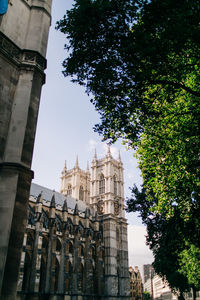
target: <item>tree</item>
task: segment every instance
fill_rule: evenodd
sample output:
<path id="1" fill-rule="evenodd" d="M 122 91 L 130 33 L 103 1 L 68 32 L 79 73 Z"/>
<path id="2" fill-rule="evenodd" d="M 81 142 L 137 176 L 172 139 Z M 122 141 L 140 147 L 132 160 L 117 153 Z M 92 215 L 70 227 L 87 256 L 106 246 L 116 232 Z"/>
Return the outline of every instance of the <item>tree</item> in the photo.
<path id="1" fill-rule="evenodd" d="M 184 240 L 184 222 L 179 216 L 179 211 L 177 210 L 172 217 L 168 219 L 164 216 L 158 213 L 153 212 L 151 208 L 154 203 L 154 201 L 151 202 L 147 200 L 145 187 L 140 192 L 135 185 L 132 189 L 132 194 L 131 198 L 127 202 L 127 212 L 139 212 L 139 216 L 141 217 L 143 222 L 147 227 L 147 243 L 153 252 L 154 258 L 153 266 L 156 273 L 166 280 L 173 291 L 177 293 L 178 290 L 181 294 L 189 289 L 189 284 L 187 274 L 183 274 L 180 270 L 180 263 L 179 254 L 185 249 Z"/>
<path id="2" fill-rule="evenodd" d="M 151 217 L 153 221 L 148 221 L 148 235 L 150 247 L 152 242 L 156 262 L 166 257 L 170 258 L 178 270 L 178 276 L 187 276 L 179 271 L 186 255 L 187 243 L 192 244 L 199 249 L 200 241 L 200 226 L 199 222 L 200 204 L 200 158 L 199 154 L 200 136 L 200 108 L 199 104 L 200 88 L 200 46 L 199 30 L 200 26 L 200 0 L 160 0 L 76 0 L 73 8 L 67 12 L 63 19 L 57 23 L 57 28 L 65 34 L 68 39 L 68 43 L 65 47 L 69 54 L 63 63 L 65 77 L 71 75 L 74 81 L 85 86 L 87 93 L 93 95 L 92 101 L 96 109 L 101 114 L 101 124 L 96 125 L 95 130 L 111 142 L 115 142 L 120 136 L 129 147 L 137 149 L 139 164 L 142 173 L 146 199 L 143 214 L 155 213 Z M 176 244 L 170 232 L 175 220 L 179 225 L 177 234 L 181 237 Z M 179 249 L 172 254 L 162 251 L 155 252 L 155 248 L 164 250 L 166 239 L 172 242 L 169 249 Z M 159 272 L 166 276 L 169 282 L 174 282 L 167 271 L 163 269 Z M 154 235 L 159 239 L 154 241 Z"/>
<path id="3" fill-rule="evenodd" d="M 72 76 L 73 80 L 85 86 L 87 92 L 94 95 L 92 101 L 101 115 L 102 123 L 96 126 L 96 130 L 107 139 L 114 141 L 119 137 L 124 137 L 133 147 L 135 141 L 139 140 L 144 124 L 155 113 L 151 109 L 152 102 L 155 98 L 159 101 L 161 87 L 163 89 L 169 102 L 172 102 L 175 94 L 182 91 L 186 91 L 188 95 L 200 96 L 199 83 L 199 58 L 200 54 L 199 39 L 199 23 L 200 1 L 177 0 L 152 1 L 142 0 L 138 1 L 128 0 L 76 0 L 73 9 L 68 11 L 62 20 L 57 23 L 57 28 L 67 35 L 68 43 L 65 48 L 70 53 L 63 63 L 65 76 Z"/>
<path id="4" fill-rule="evenodd" d="M 76 0 L 73 8 L 67 12 L 63 19 L 57 23 L 57 28 L 67 35 L 68 43 L 65 47 L 69 54 L 63 63 L 65 77 L 70 74 L 74 81 L 86 86 L 86 91 L 94 95 L 92 101 L 100 114 L 102 123 L 95 126 L 97 131 L 112 142 L 120 137 L 131 147 L 136 148 L 140 147 L 139 156 L 144 156 L 141 150 L 144 146 L 144 142 L 154 141 L 153 147 L 161 136 L 158 132 L 161 128 L 164 134 L 173 128 L 175 138 L 185 145 L 185 153 L 182 146 L 181 158 L 190 149 L 190 155 L 186 160 L 190 159 L 192 154 L 195 161 L 190 171 L 196 179 L 187 190 L 187 195 L 199 195 L 199 138 L 200 110 L 199 106 L 200 86 L 199 66 L 200 48 L 199 30 L 200 26 L 200 1 L 177 0 L 152 1 L 142 0 L 138 1 L 128 0 Z M 165 160 L 165 166 L 172 161 L 178 162 L 171 153 L 165 142 L 165 148 L 157 148 L 155 152 L 168 151 L 169 160 L 159 154 L 159 159 Z M 162 209 L 172 195 L 165 199 L 162 192 L 157 209 Z M 177 132 L 182 120 L 187 124 L 187 131 L 182 125 L 182 132 Z M 165 188 L 166 184 L 157 184 L 153 189 Z M 168 192 L 172 192 L 174 179 Z M 190 135 L 190 127 L 194 122 L 194 126 Z M 169 119 L 171 124 L 165 128 Z M 174 135 L 168 140 L 173 142 Z M 141 169 L 144 163 L 141 158 Z M 163 176 L 167 179 L 166 172 Z M 149 181 L 143 183 L 149 185 Z"/>

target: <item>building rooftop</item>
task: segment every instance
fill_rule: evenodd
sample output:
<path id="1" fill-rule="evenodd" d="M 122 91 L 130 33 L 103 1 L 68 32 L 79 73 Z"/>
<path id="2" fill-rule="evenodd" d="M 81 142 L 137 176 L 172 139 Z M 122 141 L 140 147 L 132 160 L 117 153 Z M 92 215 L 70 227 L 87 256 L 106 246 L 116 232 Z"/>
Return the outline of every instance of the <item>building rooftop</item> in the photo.
<path id="1" fill-rule="evenodd" d="M 32 182 L 30 192 L 30 196 L 34 197 L 36 200 L 38 196 L 42 191 L 42 199 L 48 202 L 50 202 L 53 194 L 53 190 L 50 189 L 40 185 L 33 183 Z M 73 210 L 75 209 L 75 205 L 78 204 L 78 209 L 80 212 L 84 212 L 85 211 L 87 207 L 86 203 L 80 200 L 67 196 L 67 207 Z M 60 205 L 63 206 L 65 198 L 65 196 L 64 195 L 60 193 L 55 191 L 55 199 L 56 205 Z"/>

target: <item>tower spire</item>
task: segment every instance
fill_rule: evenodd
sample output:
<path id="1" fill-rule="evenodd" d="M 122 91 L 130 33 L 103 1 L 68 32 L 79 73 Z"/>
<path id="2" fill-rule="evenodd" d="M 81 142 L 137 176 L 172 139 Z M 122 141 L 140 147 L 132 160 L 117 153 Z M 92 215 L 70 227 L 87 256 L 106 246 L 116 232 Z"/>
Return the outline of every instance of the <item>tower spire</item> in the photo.
<path id="1" fill-rule="evenodd" d="M 118 161 L 121 162 L 121 158 L 120 151 L 119 149 L 118 156 Z"/>
<path id="2" fill-rule="evenodd" d="M 79 168 L 78 158 L 78 154 L 76 157 L 76 159 L 75 168 Z"/>
<path id="3" fill-rule="evenodd" d="M 63 171 L 63 173 L 66 173 L 67 169 L 67 164 L 65 159 L 65 161 Z"/>
<path id="4" fill-rule="evenodd" d="M 94 158 L 93 159 L 94 161 L 97 160 L 97 156 L 96 149 L 95 147 L 94 154 Z"/>
<path id="5" fill-rule="evenodd" d="M 86 171 L 89 172 L 89 162 L 87 160 L 87 164 Z"/>
<path id="6" fill-rule="evenodd" d="M 65 194 L 65 197 L 62 209 L 63 213 L 65 210 L 67 212 L 68 211 L 67 202 L 67 197 Z"/>
<path id="7" fill-rule="evenodd" d="M 107 143 L 107 156 L 111 156 L 110 145 L 111 144 Z"/>
<path id="8" fill-rule="evenodd" d="M 50 204 L 50 207 L 55 208 L 55 190 L 53 190 L 52 196 Z"/>

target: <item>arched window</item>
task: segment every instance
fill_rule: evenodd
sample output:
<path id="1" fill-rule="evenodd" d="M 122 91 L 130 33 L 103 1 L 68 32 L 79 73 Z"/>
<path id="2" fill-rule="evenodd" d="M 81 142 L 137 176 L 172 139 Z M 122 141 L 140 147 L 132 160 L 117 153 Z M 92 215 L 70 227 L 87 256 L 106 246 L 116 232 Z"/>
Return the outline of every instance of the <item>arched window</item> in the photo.
<path id="1" fill-rule="evenodd" d="M 82 264 L 80 263 L 78 267 L 78 290 L 81 291 L 83 290 L 83 281 L 84 269 Z"/>
<path id="2" fill-rule="evenodd" d="M 105 181 L 104 176 L 105 175 L 101 174 L 99 182 L 99 194 L 101 194 L 105 193 Z"/>
<path id="3" fill-rule="evenodd" d="M 72 194 L 72 187 L 69 183 L 67 190 L 67 195 L 71 196 Z"/>
<path id="4" fill-rule="evenodd" d="M 113 179 L 114 187 L 114 195 L 117 195 L 117 179 L 115 175 L 114 175 Z"/>
<path id="5" fill-rule="evenodd" d="M 79 200 L 82 200 L 83 202 L 84 198 L 84 193 L 83 186 L 80 186 L 79 191 Z"/>

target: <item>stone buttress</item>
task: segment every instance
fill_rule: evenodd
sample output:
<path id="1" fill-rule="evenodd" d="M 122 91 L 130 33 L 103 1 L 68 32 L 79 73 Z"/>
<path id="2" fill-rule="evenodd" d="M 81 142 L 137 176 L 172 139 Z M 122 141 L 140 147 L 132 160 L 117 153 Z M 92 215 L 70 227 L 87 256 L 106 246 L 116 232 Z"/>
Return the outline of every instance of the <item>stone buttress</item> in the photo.
<path id="1" fill-rule="evenodd" d="M 0 17 L 0 123 L 0 225 L 0 291 L 1 299 L 11 300 L 15 299 L 18 273 L 27 215 L 27 211 L 30 187 L 33 176 L 31 169 L 31 165 L 37 119 L 40 99 L 41 89 L 45 81 L 44 69 L 46 68 L 46 52 L 48 35 L 51 19 L 51 0 L 8 0 L 8 11 Z M 38 240 L 40 240 L 39 233 L 38 227 Z M 37 271 L 35 268 L 33 272 Z"/>

